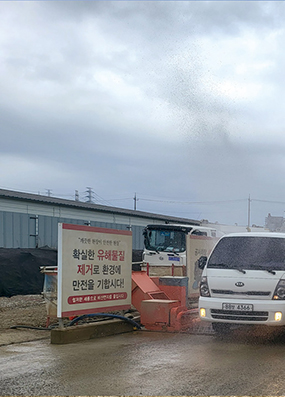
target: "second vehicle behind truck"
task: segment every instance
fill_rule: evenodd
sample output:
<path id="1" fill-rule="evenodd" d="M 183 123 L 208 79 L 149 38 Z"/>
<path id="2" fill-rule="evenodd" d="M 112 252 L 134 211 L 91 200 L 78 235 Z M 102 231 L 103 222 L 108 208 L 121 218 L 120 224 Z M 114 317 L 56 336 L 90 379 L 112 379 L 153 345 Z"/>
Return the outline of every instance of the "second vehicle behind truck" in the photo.
<path id="1" fill-rule="evenodd" d="M 143 263 L 142 270 L 146 270 L 150 276 L 187 276 L 189 280 L 188 283 L 188 298 L 197 302 L 199 295 L 199 284 L 202 272 L 198 265 L 200 257 L 208 256 L 218 239 L 216 229 L 193 225 L 171 224 L 151 224 L 146 227 L 144 231 L 144 243 L 145 247 L 143 255 Z"/>

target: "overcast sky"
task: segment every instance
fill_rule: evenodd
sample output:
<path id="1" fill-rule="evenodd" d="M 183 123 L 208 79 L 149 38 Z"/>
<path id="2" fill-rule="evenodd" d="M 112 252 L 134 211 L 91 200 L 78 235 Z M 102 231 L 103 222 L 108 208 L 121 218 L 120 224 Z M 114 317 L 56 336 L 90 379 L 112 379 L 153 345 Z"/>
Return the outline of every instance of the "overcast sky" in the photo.
<path id="1" fill-rule="evenodd" d="M 86 201 L 86 187 L 92 187 L 94 202 L 124 208 L 134 208 L 134 193 L 138 198 L 137 209 L 145 211 L 221 223 L 246 225 L 248 220 L 248 198 L 251 197 L 251 222 L 262 226 L 267 215 L 283 216 L 285 208 L 285 2 L 264 1 L 47 1 L 1 1 L 0 6 L 0 122 L 1 134 L 0 157 L 0 188 L 43 194 L 72 199 L 78 189 L 81 201 Z"/>

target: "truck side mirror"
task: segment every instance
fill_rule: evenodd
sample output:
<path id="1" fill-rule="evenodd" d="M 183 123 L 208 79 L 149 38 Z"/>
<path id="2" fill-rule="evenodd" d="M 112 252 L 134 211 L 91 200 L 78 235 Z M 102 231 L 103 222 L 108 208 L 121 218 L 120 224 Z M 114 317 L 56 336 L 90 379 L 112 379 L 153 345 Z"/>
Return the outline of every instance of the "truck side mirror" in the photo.
<path id="1" fill-rule="evenodd" d="M 200 269 L 204 269 L 205 266 L 207 261 L 207 257 L 205 256 L 201 256 L 198 260 L 198 268 Z"/>

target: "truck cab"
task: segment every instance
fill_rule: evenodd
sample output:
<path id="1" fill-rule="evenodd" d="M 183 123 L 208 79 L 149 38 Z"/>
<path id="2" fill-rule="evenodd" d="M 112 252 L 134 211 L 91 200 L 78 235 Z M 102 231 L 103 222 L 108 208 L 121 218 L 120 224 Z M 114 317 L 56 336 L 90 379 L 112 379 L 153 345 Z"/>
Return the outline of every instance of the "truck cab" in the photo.
<path id="1" fill-rule="evenodd" d="M 188 291 L 188 295 L 198 299 L 199 292 L 198 287 L 202 271 L 198 268 L 198 261 L 201 256 L 207 256 L 217 240 L 217 233 L 216 229 L 193 225 L 171 224 L 151 224 L 146 227 L 144 231 L 144 246 L 142 270 L 147 271 L 150 276 L 186 276 L 189 278 Z"/>

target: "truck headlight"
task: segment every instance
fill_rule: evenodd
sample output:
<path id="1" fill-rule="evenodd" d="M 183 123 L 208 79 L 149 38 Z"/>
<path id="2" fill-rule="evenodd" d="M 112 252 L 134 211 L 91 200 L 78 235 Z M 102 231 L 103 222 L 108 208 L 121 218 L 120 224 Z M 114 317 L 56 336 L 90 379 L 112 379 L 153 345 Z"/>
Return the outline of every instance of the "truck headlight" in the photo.
<path id="1" fill-rule="evenodd" d="M 285 280 L 281 279 L 278 283 L 276 287 L 273 295 L 273 299 L 276 300 L 285 300 Z"/>
<path id="2" fill-rule="evenodd" d="M 209 285 L 208 287 L 207 277 L 205 276 L 203 276 L 200 283 L 200 296 L 204 297 L 208 297 L 212 296 L 210 294 Z"/>
<path id="3" fill-rule="evenodd" d="M 204 308 L 200 308 L 200 317 L 206 317 L 206 310 Z"/>
<path id="4" fill-rule="evenodd" d="M 277 321 L 281 321 L 282 317 L 282 312 L 275 312 L 274 316 L 274 320 Z"/>

